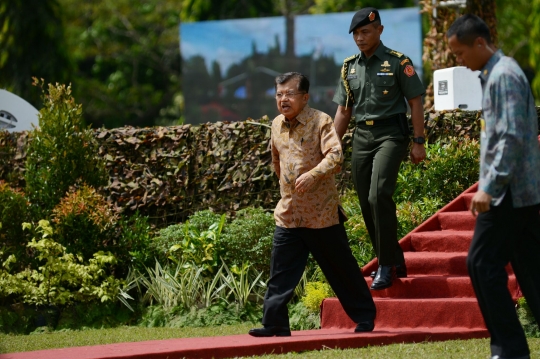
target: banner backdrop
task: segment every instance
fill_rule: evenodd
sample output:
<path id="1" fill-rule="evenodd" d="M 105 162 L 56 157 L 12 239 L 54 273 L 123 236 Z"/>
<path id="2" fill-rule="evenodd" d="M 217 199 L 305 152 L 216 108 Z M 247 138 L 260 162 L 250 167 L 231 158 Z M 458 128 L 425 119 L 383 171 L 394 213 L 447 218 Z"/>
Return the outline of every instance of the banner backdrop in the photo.
<path id="1" fill-rule="evenodd" d="M 333 116 L 337 107 L 332 101 L 343 59 L 360 52 L 348 31 L 354 12 L 318 15 L 301 15 L 288 22 L 284 17 L 276 17 L 184 23 L 180 26 L 180 44 L 182 59 L 183 89 L 186 123 L 196 124 L 211 121 L 238 121 L 250 118 L 259 118 L 266 115 L 272 118 L 278 114 L 274 97 L 274 76 L 289 71 L 298 71 L 308 76 L 311 84 L 310 91 L 311 96 L 310 105 Z M 381 39 L 385 45 L 410 57 L 422 79 L 422 46 L 420 9 L 415 7 L 379 11 L 384 29 Z"/>

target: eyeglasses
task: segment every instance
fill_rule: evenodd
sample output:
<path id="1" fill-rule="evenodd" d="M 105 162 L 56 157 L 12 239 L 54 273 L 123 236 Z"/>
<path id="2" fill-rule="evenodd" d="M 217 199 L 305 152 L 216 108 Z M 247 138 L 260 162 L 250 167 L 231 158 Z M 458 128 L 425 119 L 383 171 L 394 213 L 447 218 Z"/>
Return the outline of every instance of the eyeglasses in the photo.
<path id="1" fill-rule="evenodd" d="M 290 92 L 282 93 L 276 93 L 276 95 L 275 96 L 277 100 L 281 100 L 284 98 L 290 98 L 299 94 L 304 94 L 307 92 L 296 92 L 288 91 Z"/>

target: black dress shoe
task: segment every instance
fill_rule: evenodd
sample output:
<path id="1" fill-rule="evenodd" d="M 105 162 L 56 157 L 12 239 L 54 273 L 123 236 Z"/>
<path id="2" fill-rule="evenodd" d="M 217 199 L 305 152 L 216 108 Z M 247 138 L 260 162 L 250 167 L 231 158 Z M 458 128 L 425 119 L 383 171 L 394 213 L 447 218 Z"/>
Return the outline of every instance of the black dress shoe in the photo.
<path id="1" fill-rule="evenodd" d="M 491 359 L 530 359 L 530 355 L 528 355 L 517 357 L 510 358 L 506 357 L 502 357 L 498 355 L 494 355 L 496 356 L 492 356 Z"/>
<path id="2" fill-rule="evenodd" d="M 248 333 L 250 335 L 256 337 L 271 337 L 276 336 L 280 337 L 291 336 L 291 332 L 289 327 L 279 326 L 266 326 L 262 328 L 251 329 Z"/>
<path id="3" fill-rule="evenodd" d="M 403 264 L 395 265 L 396 277 L 399 278 L 406 278 L 407 276 L 407 268 L 404 262 Z"/>
<path id="4" fill-rule="evenodd" d="M 374 322 L 372 321 L 366 321 L 358 323 L 354 331 L 354 332 L 358 333 L 363 332 L 369 332 L 373 331 L 374 327 Z"/>
<path id="5" fill-rule="evenodd" d="M 407 268 L 405 264 L 400 264 L 402 265 L 397 265 L 395 266 L 396 270 L 396 277 L 399 278 L 406 278 L 407 276 Z M 369 274 L 371 278 L 375 278 L 377 271 L 373 271 Z"/>
<path id="6" fill-rule="evenodd" d="M 391 287 L 395 278 L 395 267 L 391 265 L 380 265 L 376 275 L 371 286 L 371 290 L 380 290 L 385 289 Z"/>

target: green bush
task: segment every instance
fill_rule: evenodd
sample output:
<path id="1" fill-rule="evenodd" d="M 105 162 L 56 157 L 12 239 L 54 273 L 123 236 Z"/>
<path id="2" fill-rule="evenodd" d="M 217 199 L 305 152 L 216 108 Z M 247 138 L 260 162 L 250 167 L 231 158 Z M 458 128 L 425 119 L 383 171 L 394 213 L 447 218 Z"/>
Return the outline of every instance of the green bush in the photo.
<path id="1" fill-rule="evenodd" d="M 117 269 L 117 276 L 123 276 L 127 274 L 127 268 L 131 267 L 142 272 L 145 267 L 152 265 L 155 259 L 156 254 L 152 245 L 152 229 L 146 216 L 142 216 L 138 211 L 129 217 L 121 216 L 116 225 L 116 238 L 115 243 L 110 250 L 114 253 L 122 270 Z"/>
<path id="2" fill-rule="evenodd" d="M 29 239 L 28 232 L 23 232 L 22 224 L 28 221 L 28 203 L 23 193 L 17 190 L 11 188 L 4 182 L 0 180 L 0 250 L 7 254 L 14 254 L 23 261 L 19 262 L 22 268 L 28 264 L 28 256 L 26 256 L 26 244 Z M 0 256 L 0 261 L 7 259 Z"/>
<path id="3" fill-rule="evenodd" d="M 537 323 L 529 306 L 525 298 L 522 297 L 517 300 L 517 311 L 519 319 L 524 329 L 526 336 L 532 338 L 540 338 L 540 328 L 539 323 Z"/>
<path id="4" fill-rule="evenodd" d="M 320 310 L 320 306 L 323 300 L 327 298 L 335 296 L 334 292 L 328 283 L 320 282 L 308 282 L 305 287 L 305 295 L 301 299 L 301 301 L 307 309 L 308 311 L 318 313 Z"/>
<path id="5" fill-rule="evenodd" d="M 76 104 L 71 94 L 71 86 L 48 84 L 48 93 L 43 89 L 44 83 L 35 80 L 35 84 L 42 86 L 44 106 L 40 111 L 39 120 L 39 126 L 30 132 L 31 139 L 28 149 L 25 178 L 26 182 L 26 193 L 32 206 L 34 219 L 48 218 L 49 213 L 59 202 L 72 185 L 83 182 L 95 188 L 106 184 L 106 173 L 103 159 L 98 156 L 98 145 L 91 129 L 84 126 L 81 105 Z"/>
<path id="6" fill-rule="evenodd" d="M 68 252 L 82 256 L 84 260 L 90 259 L 96 251 L 105 250 L 111 250 L 114 245 L 114 232 L 116 224 L 118 220 L 118 216 L 109 205 L 103 196 L 99 194 L 92 188 L 83 184 L 79 190 L 72 186 L 67 194 L 52 211 L 53 222 L 55 223 L 55 233 L 58 242 L 66 248 Z"/>
<path id="7" fill-rule="evenodd" d="M 319 311 L 314 312 L 307 309 L 303 302 L 301 301 L 294 304 L 288 304 L 289 312 L 289 322 L 291 330 L 303 330 L 320 329 L 320 315 Z"/>
<path id="8" fill-rule="evenodd" d="M 153 239 L 151 245 L 157 256 L 158 261 L 163 262 L 170 256 L 170 248 L 175 245 L 180 243 L 184 240 L 185 232 L 185 225 L 183 223 L 172 225 L 160 230 L 158 236 Z M 221 216 L 209 210 L 205 210 L 196 212 L 188 218 L 191 227 L 199 232 L 207 230 L 212 224 L 217 222 L 220 220 Z"/>
<path id="9" fill-rule="evenodd" d="M 479 180 L 479 142 L 474 140 L 450 138 L 447 143 L 441 142 L 426 145 L 427 158 L 417 166 L 408 160 L 402 163 L 398 178 L 394 199 L 398 203 L 407 201 L 414 202 L 421 201 L 427 198 L 431 200 L 438 198 L 444 203 L 448 203 L 473 184 Z"/>
<path id="10" fill-rule="evenodd" d="M 82 261 L 82 257 L 67 253 L 64 247 L 52 239 L 53 230 L 48 221 L 41 220 L 35 231 L 41 235 L 40 239 L 33 238 L 27 246 L 36 252 L 36 258 L 40 261 L 38 269 L 27 268 L 22 271 L 12 274 L 11 266 L 18 261 L 15 255 L 10 255 L 0 269 L 0 299 L 10 300 L 14 303 L 20 302 L 38 306 L 62 306 L 71 304 L 75 302 L 90 302 L 95 300 L 106 301 L 115 300 L 119 292 L 120 281 L 107 274 L 105 268 L 115 262 L 115 258 L 109 253 L 97 252 L 85 265 Z"/>
<path id="11" fill-rule="evenodd" d="M 267 212 L 261 208 L 252 208 L 250 207 L 237 212 L 234 220 L 226 226 L 221 237 L 220 244 L 222 248 L 224 262 L 230 265 L 235 265 L 240 266 L 245 262 L 249 262 L 256 271 L 263 272 L 263 278 L 267 278 L 269 274 L 269 268 L 273 238 L 273 234 L 275 229 L 275 221 L 272 213 Z"/>

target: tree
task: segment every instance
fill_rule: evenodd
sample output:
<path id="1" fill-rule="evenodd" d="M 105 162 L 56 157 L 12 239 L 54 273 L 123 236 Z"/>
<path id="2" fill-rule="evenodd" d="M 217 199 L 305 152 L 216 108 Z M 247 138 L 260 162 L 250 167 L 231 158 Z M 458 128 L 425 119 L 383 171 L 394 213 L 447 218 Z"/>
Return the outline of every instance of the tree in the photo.
<path id="1" fill-rule="evenodd" d="M 125 125 L 146 126 L 154 124 L 156 119 L 169 112 L 168 109 L 175 104 L 174 98 L 180 91 L 179 25 L 180 19 L 181 3 L 177 0 L 150 1 L 146 0 L 96 0 L 83 2 L 72 0 L 60 0 L 62 5 L 66 9 L 67 29 L 74 60 L 77 65 L 77 72 L 73 82 L 74 96 L 83 104 L 85 120 L 95 126 L 115 127 Z"/>
<path id="2" fill-rule="evenodd" d="M 0 86 L 15 93 L 30 102 L 37 107 L 40 103 L 40 92 L 32 84 L 32 76 L 43 78 L 50 82 L 64 82 L 68 79 L 72 68 L 67 51 L 62 18 L 61 9 L 57 0 L 10 0 L 0 2 L 0 53 Z"/>
<path id="3" fill-rule="evenodd" d="M 540 23 L 538 20 L 538 16 L 540 16 L 540 0 L 532 0 L 532 8 L 529 16 L 528 21 L 531 27 L 530 35 L 529 39 L 536 39 L 540 38 Z M 533 69 L 538 69 L 540 66 L 540 43 L 537 41 L 529 41 L 530 53 L 530 63 Z M 537 75 L 532 82 L 532 88 L 535 95 L 538 100 L 540 97 L 540 76 Z"/>

